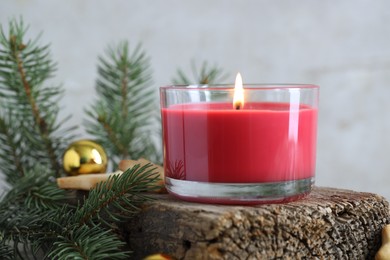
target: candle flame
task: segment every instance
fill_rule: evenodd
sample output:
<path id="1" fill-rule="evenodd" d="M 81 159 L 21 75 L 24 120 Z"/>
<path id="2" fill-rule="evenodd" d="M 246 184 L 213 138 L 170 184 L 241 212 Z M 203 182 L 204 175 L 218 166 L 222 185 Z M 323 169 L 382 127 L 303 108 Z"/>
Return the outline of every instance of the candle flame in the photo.
<path id="1" fill-rule="evenodd" d="M 237 110 L 242 109 L 244 105 L 244 92 L 243 87 L 242 78 L 240 73 L 237 73 L 235 84 L 234 94 L 233 101 L 233 108 Z"/>

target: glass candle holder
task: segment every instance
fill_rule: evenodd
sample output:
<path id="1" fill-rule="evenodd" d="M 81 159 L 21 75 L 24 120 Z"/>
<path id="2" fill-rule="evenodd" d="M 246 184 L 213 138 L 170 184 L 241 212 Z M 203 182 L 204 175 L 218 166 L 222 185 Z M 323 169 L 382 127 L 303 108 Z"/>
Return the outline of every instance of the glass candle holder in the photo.
<path id="1" fill-rule="evenodd" d="M 187 86 L 168 86 L 160 88 L 164 161 L 165 181 L 167 190 L 176 197 L 189 201 L 225 204 L 254 204 L 290 201 L 302 197 L 310 192 L 315 181 L 317 120 L 319 86 L 312 85 L 243 85 L 244 101 L 239 105 L 233 103 L 234 86 L 226 85 L 205 86 L 189 85 Z"/>

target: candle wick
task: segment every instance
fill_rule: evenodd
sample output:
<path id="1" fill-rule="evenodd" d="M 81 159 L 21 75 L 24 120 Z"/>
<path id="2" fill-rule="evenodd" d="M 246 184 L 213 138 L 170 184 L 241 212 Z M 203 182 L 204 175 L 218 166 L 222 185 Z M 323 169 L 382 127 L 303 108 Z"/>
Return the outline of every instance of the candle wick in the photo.
<path id="1" fill-rule="evenodd" d="M 239 103 L 238 102 L 235 106 L 236 111 L 237 110 L 240 110 L 241 108 L 241 104 Z"/>

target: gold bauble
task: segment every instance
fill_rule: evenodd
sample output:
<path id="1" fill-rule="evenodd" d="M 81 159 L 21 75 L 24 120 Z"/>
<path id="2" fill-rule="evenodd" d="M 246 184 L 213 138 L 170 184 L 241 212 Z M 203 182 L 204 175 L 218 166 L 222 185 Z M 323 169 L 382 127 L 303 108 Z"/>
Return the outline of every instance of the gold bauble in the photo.
<path id="1" fill-rule="evenodd" d="M 102 146 L 92 141 L 88 140 L 80 140 L 70 144 L 66 150 L 63 156 L 63 168 L 65 172 L 69 175 L 77 175 L 95 173 L 102 173 L 106 172 L 107 166 L 107 156 Z"/>

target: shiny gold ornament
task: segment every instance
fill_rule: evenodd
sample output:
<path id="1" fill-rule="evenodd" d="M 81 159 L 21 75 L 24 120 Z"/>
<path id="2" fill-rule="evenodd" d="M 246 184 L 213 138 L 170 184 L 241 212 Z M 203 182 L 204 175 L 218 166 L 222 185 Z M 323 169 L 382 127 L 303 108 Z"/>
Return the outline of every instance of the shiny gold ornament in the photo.
<path id="1" fill-rule="evenodd" d="M 169 256 L 165 254 L 159 253 L 161 254 L 156 254 L 150 255 L 143 259 L 144 260 L 172 260 L 174 259 Z"/>
<path id="2" fill-rule="evenodd" d="M 102 146 L 92 141 L 88 140 L 82 140 L 71 143 L 66 150 L 63 156 L 63 168 L 65 172 L 69 175 L 77 175 L 95 173 L 102 173 L 106 172 L 107 166 L 107 156 Z"/>

